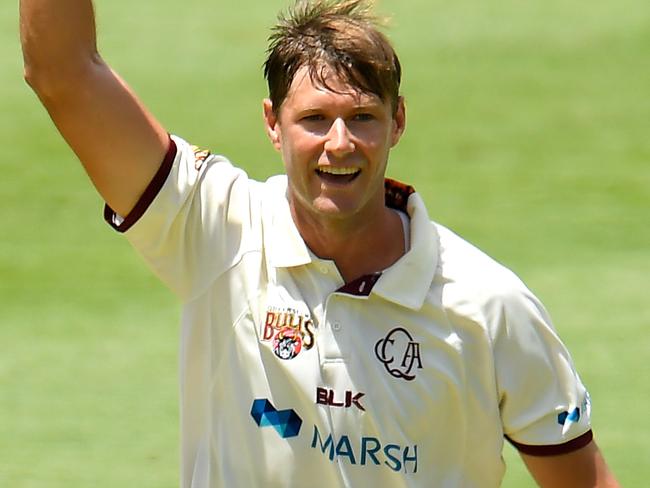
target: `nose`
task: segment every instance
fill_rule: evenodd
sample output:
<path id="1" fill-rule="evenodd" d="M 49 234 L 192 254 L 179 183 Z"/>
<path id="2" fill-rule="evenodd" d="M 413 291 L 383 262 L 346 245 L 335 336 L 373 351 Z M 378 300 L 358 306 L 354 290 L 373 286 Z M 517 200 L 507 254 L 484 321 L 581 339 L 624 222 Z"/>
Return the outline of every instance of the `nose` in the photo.
<path id="1" fill-rule="evenodd" d="M 326 140 L 324 148 L 326 152 L 330 152 L 337 156 L 347 155 L 355 150 L 355 146 L 352 140 L 351 135 L 345 122 L 341 117 L 334 120 L 334 121 L 329 131 L 326 135 Z"/>

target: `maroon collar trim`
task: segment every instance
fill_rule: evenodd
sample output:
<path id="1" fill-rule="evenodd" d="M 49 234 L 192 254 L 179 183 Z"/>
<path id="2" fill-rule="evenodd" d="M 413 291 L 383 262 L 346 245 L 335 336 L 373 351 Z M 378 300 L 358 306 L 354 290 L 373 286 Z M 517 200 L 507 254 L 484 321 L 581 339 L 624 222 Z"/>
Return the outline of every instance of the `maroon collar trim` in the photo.
<path id="1" fill-rule="evenodd" d="M 381 272 L 370 275 L 365 275 L 346 284 L 337 290 L 337 292 L 355 296 L 369 296 L 374 286 L 380 278 L 382 273 Z"/>
<path id="2" fill-rule="evenodd" d="M 408 214 L 407 209 L 408 198 L 411 194 L 415 193 L 415 189 L 411 186 L 386 177 L 385 182 L 385 200 L 386 206 L 403 212 Z"/>

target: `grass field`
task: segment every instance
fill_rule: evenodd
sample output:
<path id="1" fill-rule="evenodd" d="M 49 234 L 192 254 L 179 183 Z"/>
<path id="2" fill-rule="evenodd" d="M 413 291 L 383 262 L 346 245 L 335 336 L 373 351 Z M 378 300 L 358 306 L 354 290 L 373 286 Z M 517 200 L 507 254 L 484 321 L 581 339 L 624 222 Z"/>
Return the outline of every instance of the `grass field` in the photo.
<path id="1" fill-rule="evenodd" d="M 595 436 L 624 487 L 647 487 L 650 471 L 650 177 L 650 12 L 647 0 L 609 2 L 496 0 L 491 2 L 426 0 L 382 1 L 380 12 L 393 14 L 391 33 L 405 68 L 403 90 L 408 103 L 409 130 L 392 157 L 391 175 L 414 184 L 424 196 L 433 218 L 449 226 L 515 270 L 546 303 L 593 397 Z M 55 488 L 174 487 L 178 480 L 177 341 L 178 306 L 173 297 L 154 279 L 124 241 L 102 222 L 100 201 L 77 162 L 24 82 L 17 32 L 17 2 L 1 2 L 0 7 L 0 169 L 0 487 Z M 265 94 L 261 73 L 267 29 L 284 1 L 206 2 L 99 0 L 97 4 L 100 44 L 104 56 L 130 83 L 169 130 L 227 155 L 259 179 L 282 170 L 262 131 L 260 101 Z M 533 486 L 514 453 L 508 448 L 505 488 Z"/>

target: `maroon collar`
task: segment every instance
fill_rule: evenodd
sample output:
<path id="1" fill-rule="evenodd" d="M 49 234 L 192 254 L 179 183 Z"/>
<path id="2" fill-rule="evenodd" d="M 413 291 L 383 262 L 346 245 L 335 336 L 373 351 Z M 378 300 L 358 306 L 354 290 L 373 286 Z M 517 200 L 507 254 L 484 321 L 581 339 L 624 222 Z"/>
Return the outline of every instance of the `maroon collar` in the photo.
<path id="1" fill-rule="evenodd" d="M 385 180 L 385 202 L 388 207 L 407 213 L 407 205 L 408 199 L 411 194 L 415 193 L 415 190 L 412 186 L 387 178 Z"/>

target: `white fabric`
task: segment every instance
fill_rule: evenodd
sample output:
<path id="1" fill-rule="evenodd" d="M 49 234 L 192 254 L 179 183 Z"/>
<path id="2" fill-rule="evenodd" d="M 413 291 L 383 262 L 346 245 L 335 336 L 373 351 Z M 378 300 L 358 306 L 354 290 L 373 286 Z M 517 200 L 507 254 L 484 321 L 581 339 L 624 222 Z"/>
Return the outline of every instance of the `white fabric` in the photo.
<path id="1" fill-rule="evenodd" d="M 401 211 L 397 211 L 398 214 L 401 220 L 404 234 L 404 247 L 406 253 L 410 248 L 410 221 L 408 215 Z"/>
<path id="2" fill-rule="evenodd" d="M 398 262 L 383 272 L 374 286 L 368 280 L 357 283 L 360 294 L 372 289 L 368 297 L 335 291 L 345 285 L 333 262 L 316 258 L 307 248 L 292 221 L 285 196 L 286 177 L 274 177 L 263 183 L 253 181 L 221 157 L 212 156 L 203 164 L 196 164 L 191 146 L 175 137 L 178 151 L 169 177 L 149 209 L 125 234 L 159 276 L 184 302 L 181 345 L 182 488 L 248 487 L 497 487 L 505 471 L 501 456 L 504 435 L 523 445 L 552 445 L 564 443 L 589 431 L 588 397 L 567 353 L 541 304 L 516 276 L 444 227 L 432 222 L 418 193 L 409 196 L 410 249 Z M 293 409 L 302 421 L 298 435 L 284 438 L 271 426 L 258 426 L 250 411 L 255 399 L 267 399 L 278 410 Z M 581 418 L 561 424 L 557 416 L 581 407 Z M 301 345 L 299 351 L 277 347 L 289 335 L 288 345 Z"/>

